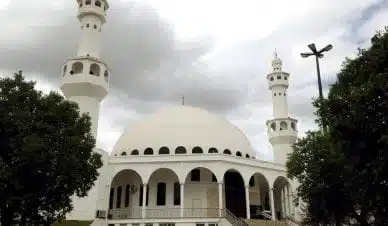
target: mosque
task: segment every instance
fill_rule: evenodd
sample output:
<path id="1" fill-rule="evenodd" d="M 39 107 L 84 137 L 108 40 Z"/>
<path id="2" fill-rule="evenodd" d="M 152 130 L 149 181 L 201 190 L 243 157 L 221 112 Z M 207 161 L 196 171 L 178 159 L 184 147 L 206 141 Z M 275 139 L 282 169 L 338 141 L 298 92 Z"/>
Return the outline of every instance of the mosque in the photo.
<path id="1" fill-rule="evenodd" d="M 203 109 L 186 105 L 180 105 L 157 112 L 139 121 L 125 129 L 110 153 L 97 148 L 93 150 L 101 155 L 104 165 L 99 170 L 100 175 L 94 186 L 84 198 L 73 197 L 74 210 L 66 216 L 68 220 L 89 220 L 94 225 L 162 226 L 189 225 L 201 226 L 244 225 L 251 219 L 281 220 L 294 225 L 301 217 L 301 208 L 294 205 L 293 198 L 298 182 L 287 178 L 285 164 L 288 153 L 292 152 L 292 146 L 297 138 L 297 120 L 290 117 L 288 113 L 287 92 L 290 75 L 282 70 L 282 62 L 276 53 L 272 63 L 272 72 L 267 75 L 269 89 L 272 94 L 273 110 L 273 118 L 267 121 L 268 136 L 274 152 L 274 161 L 265 161 L 258 158 L 249 141 L 242 131 L 221 116 L 214 115 Z M 60 88 L 67 99 L 77 102 L 82 113 L 89 113 L 92 121 L 92 134 L 97 137 L 100 103 L 108 94 L 111 74 L 107 64 L 100 58 L 100 44 L 102 28 L 106 21 L 106 14 L 109 8 L 107 0 L 77 0 L 81 33 L 76 56 L 66 60 L 62 68 Z"/>

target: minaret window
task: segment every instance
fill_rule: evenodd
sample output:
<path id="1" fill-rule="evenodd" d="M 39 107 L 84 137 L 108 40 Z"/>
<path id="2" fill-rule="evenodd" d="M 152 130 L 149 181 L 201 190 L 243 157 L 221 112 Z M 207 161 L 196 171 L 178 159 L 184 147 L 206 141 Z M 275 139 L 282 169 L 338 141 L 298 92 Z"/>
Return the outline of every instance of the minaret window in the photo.
<path id="1" fill-rule="evenodd" d="M 274 93 L 274 96 L 276 96 L 276 93 Z"/>
<path id="2" fill-rule="evenodd" d="M 274 81 L 274 78 L 272 77 L 270 77 L 270 81 Z"/>
<path id="3" fill-rule="evenodd" d="M 278 74 L 277 79 L 281 79 L 281 76 L 279 75 Z"/>
<path id="4" fill-rule="evenodd" d="M 280 123 L 280 130 L 287 130 L 288 128 L 287 123 L 283 121 L 281 122 Z"/>
<path id="5" fill-rule="evenodd" d="M 100 0 L 96 0 L 95 2 L 95 6 L 101 7 L 102 5 L 101 6 L 101 1 Z"/>
<path id="6" fill-rule="evenodd" d="M 279 92 L 279 96 L 281 96 L 283 94 Z"/>
<path id="7" fill-rule="evenodd" d="M 197 146 L 198 147 L 194 147 L 192 150 L 192 153 L 195 154 L 199 154 L 203 153 L 203 152 L 202 148 L 201 148 Z"/>
<path id="8" fill-rule="evenodd" d="M 186 148 L 182 146 L 178 146 L 175 150 L 175 154 L 186 154 Z"/>
<path id="9" fill-rule="evenodd" d="M 105 81 L 107 81 L 108 83 L 109 77 L 109 72 L 106 70 L 105 69 L 104 76 Z"/>
<path id="10" fill-rule="evenodd" d="M 153 155 L 153 149 L 151 148 L 146 148 L 144 152 L 144 155 Z"/>
<path id="11" fill-rule="evenodd" d="M 231 151 L 229 149 L 225 149 L 223 153 L 226 154 L 231 155 Z"/>
<path id="12" fill-rule="evenodd" d="M 236 156 L 242 157 L 240 156 L 242 156 L 241 152 L 237 151 Z"/>
<path id="13" fill-rule="evenodd" d="M 209 149 L 208 153 L 218 153 L 218 150 L 215 148 L 213 147 Z"/>
<path id="14" fill-rule="evenodd" d="M 287 76 L 286 77 L 285 75 L 284 80 L 287 80 Z"/>
<path id="15" fill-rule="evenodd" d="M 296 129 L 296 124 L 293 122 L 291 122 L 291 128 L 294 132 Z"/>
<path id="16" fill-rule="evenodd" d="M 93 75 L 100 76 L 100 66 L 98 64 L 94 63 L 92 65 L 91 63 L 90 70 L 90 74 Z"/>
<path id="17" fill-rule="evenodd" d="M 273 122 L 270 127 L 272 131 L 276 131 L 276 124 Z"/>
<path id="18" fill-rule="evenodd" d="M 159 154 L 169 154 L 170 152 L 168 148 L 164 146 L 165 147 L 161 147 L 159 150 Z"/>
<path id="19" fill-rule="evenodd" d="M 63 69 L 63 76 L 65 76 L 67 71 L 67 65 L 65 65 Z"/>
<path id="20" fill-rule="evenodd" d="M 133 149 L 135 150 L 132 150 L 131 155 L 139 155 L 139 151 L 137 149 Z"/>
<path id="21" fill-rule="evenodd" d="M 248 154 L 246 154 L 246 158 L 250 158 L 250 155 Z"/>
<path id="22" fill-rule="evenodd" d="M 72 68 L 70 74 L 74 74 L 83 73 L 83 64 L 80 62 L 76 62 L 72 64 Z"/>
<path id="23" fill-rule="evenodd" d="M 91 0 L 86 0 L 85 3 L 85 5 L 91 5 Z"/>
<path id="24" fill-rule="evenodd" d="M 90 26 L 90 24 L 86 24 L 86 28 L 89 28 Z"/>
<path id="25" fill-rule="evenodd" d="M 97 25 L 94 25 L 93 28 L 96 29 L 97 29 Z"/>

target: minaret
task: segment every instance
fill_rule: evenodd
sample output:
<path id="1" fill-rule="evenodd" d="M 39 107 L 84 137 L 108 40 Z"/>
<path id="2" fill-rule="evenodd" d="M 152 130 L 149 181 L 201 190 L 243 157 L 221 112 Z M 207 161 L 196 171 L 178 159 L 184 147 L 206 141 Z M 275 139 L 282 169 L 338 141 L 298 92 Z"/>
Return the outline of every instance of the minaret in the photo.
<path id="1" fill-rule="evenodd" d="M 61 89 L 66 98 L 70 100 L 78 103 L 81 113 L 89 113 L 91 120 L 91 129 L 94 136 L 97 140 L 97 132 L 100 102 L 105 98 L 108 92 L 110 76 L 109 70 L 105 62 L 100 59 L 100 47 L 102 27 L 106 21 L 106 12 L 109 7 L 107 0 L 77 0 L 78 6 L 78 19 L 80 22 L 81 33 L 76 56 L 67 60 L 63 66 L 61 76 L 62 78 Z"/>
<path id="2" fill-rule="evenodd" d="M 272 61 L 272 65 L 273 71 L 267 75 L 267 79 L 269 84 L 269 89 L 272 93 L 273 109 L 273 119 L 266 122 L 268 130 L 269 140 L 273 148 L 275 162 L 279 164 L 284 164 L 287 160 L 287 154 L 292 152 L 292 146 L 295 142 L 297 138 L 297 120 L 289 117 L 288 112 L 287 91 L 289 84 L 289 73 L 283 72 L 282 69 L 282 62 L 275 50 L 274 58 Z"/>

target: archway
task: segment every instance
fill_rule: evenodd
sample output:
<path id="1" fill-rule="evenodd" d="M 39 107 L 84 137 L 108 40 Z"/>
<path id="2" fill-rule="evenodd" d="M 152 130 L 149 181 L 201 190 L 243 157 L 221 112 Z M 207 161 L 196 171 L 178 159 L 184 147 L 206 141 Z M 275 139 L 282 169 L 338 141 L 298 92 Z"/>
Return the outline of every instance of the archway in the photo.
<path id="1" fill-rule="evenodd" d="M 140 202 L 141 198 L 138 192 L 142 189 L 143 185 L 142 179 L 139 174 L 135 171 L 130 169 L 125 170 L 121 171 L 115 175 L 111 183 L 111 186 L 109 198 L 109 211 L 111 219 L 118 219 L 137 218 L 141 217 L 141 207 Z"/>
<path id="2" fill-rule="evenodd" d="M 239 217 L 246 218 L 246 202 L 245 185 L 244 180 L 240 173 L 236 170 L 232 169 L 225 172 L 224 177 L 225 200 L 225 204 L 226 208 L 236 216 Z"/>
<path id="3" fill-rule="evenodd" d="M 219 205 L 218 180 L 213 172 L 207 168 L 202 167 L 198 167 L 191 170 L 187 175 L 185 179 L 184 188 L 184 193 L 185 201 L 184 199 L 185 212 L 185 216 L 190 217 L 219 217 L 219 209 L 223 209 Z"/>
<path id="4" fill-rule="evenodd" d="M 177 174 L 172 170 L 168 168 L 159 168 L 152 173 L 148 181 L 149 197 L 146 201 L 146 207 L 147 205 L 146 214 L 146 218 L 152 218 L 164 216 L 175 217 L 180 217 L 180 212 L 179 208 L 180 204 L 180 183 Z"/>
<path id="5" fill-rule="evenodd" d="M 275 211 L 276 219 L 284 219 L 289 216 L 291 215 L 291 205 L 292 201 L 291 196 L 291 188 L 290 184 L 286 178 L 282 176 L 280 176 L 275 179 L 273 186 L 274 192 L 274 199 Z"/>
<path id="6" fill-rule="evenodd" d="M 251 219 L 263 219 L 262 212 L 265 211 L 268 213 L 270 213 L 269 190 L 269 185 L 268 181 L 263 174 L 259 173 L 254 173 L 250 178 L 249 184 L 249 188 L 250 212 Z"/>

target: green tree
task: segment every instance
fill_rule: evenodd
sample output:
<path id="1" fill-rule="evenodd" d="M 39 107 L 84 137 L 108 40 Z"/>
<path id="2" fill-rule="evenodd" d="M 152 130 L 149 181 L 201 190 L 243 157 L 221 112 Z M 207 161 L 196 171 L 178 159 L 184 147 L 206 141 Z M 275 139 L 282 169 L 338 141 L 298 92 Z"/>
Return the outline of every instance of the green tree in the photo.
<path id="1" fill-rule="evenodd" d="M 11 78 L 0 78 L 0 216 L 2 225 L 8 226 L 15 217 L 19 217 L 23 220 L 29 220 L 44 221 L 48 223 L 64 218 L 65 214 L 72 210 L 71 197 L 75 194 L 80 197 L 84 197 L 91 188 L 98 176 L 97 169 L 102 166 L 101 156 L 92 151 L 95 145 L 95 140 L 90 132 L 91 125 L 89 116 L 85 114 L 80 115 L 77 103 L 66 101 L 62 96 L 55 92 L 45 95 L 35 89 L 35 83 L 24 79 L 20 71 Z"/>
<path id="2" fill-rule="evenodd" d="M 369 216 L 374 215 L 377 225 L 388 225 L 388 103 L 388 28 L 371 37 L 371 46 L 367 49 L 360 49 L 356 59 L 346 59 L 340 71 L 337 75 L 337 80 L 331 87 L 327 98 L 320 102 L 314 102 L 317 109 L 318 123 L 322 125 L 322 121 L 327 122 L 328 131 L 326 135 L 319 132 L 311 133 L 305 138 L 297 142 L 295 146 L 295 152 L 291 154 L 287 165 L 289 176 L 299 179 L 301 183 L 298 193 L 309 206 L 311 221 L 320 222 L 328 217 L 321 217 L 318 213 L 326 212 L 341 221 L 346 217 L 353 217 L 362 225 L 369 225 Z M 322 179 L 327 188 L 339 186 L 339 192 L 328 189 L 320 189 L 323 185 Z M 339 208 L 330 204 L 332 197 L 336 198 Z M 330 154 L 321 158 L 322 152 Z M 319 206 L 314 205 L 318 199 Z M 305 164 L 296 162 L 303 160 Z"/>

